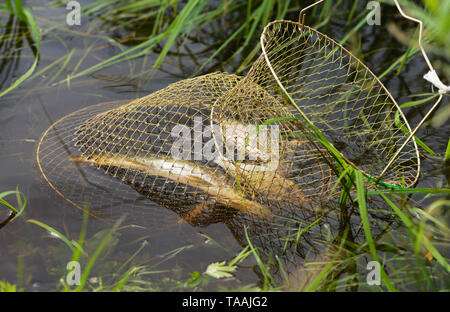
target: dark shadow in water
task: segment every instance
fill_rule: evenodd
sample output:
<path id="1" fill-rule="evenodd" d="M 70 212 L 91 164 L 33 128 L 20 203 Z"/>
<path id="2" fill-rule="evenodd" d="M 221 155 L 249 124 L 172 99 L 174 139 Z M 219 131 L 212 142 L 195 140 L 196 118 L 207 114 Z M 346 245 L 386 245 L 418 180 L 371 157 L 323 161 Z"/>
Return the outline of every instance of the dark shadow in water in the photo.
<path id="1" fill-rule="evenodd" d="M 24 48 L 24 41 L 28 42 L 27 43 L 36 58 L 37 51 L 35 47 L 29 30 L 26 24 L 22 22 L 15 16 L 11 14 L 4 28 L 4 32 L 1 36 L 0 45 L 0 54 L 2 57 L 0 63 L 0 90 L 6 89 L 11 83 L 14 76 L 18 70 L 22 70 L 20 64 L 22 61 L 21 55 Z"/>

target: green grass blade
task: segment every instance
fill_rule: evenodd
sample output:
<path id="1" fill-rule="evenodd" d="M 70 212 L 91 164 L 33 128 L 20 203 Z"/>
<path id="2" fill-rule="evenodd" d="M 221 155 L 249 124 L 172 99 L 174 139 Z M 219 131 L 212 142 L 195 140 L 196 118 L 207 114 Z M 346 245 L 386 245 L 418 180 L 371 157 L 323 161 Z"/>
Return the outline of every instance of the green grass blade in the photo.
<path id="1" fill-rule="evenodd" d="M 5 0 L 6 8 L 8 10 L 10 14 L 14 14 L 14 10 L 12 5 L 11 0 Z"/>
<path id="2" fill-rule="evenodd" d="M 380 259 L 379 259 L 373 238 L 371 232 L 370 223 L 369 223 L 367 206 L 366 205 L 366 198 L 363 178 L 363 174 L 359 171 L 355 171 L 355 177 L 356 183 L 358 204 L 360 209 L 360 214 L 364 232 L 365 234 L 366 240 L 369 246 L 370 251 L 374 260 L 378 262 L 381 265 Z M 392 284 L 384 271 L 383 267 L 381 267 L 381 278 L 385 283 L 388 290 L 393 291 L 397 291 Z"/>
<path id="3" fill-rule="evenodd" d="M 144 240 L 141 245 L 135 253 L 124 263 L 123 263 L 117 271 L 117 274 L 121 274 L 120 273 L 136 256 L 148 245 L 148 241 L 146 240 Z"/>
<path id="4" fill-rule="evenodd" d="M 183 31 L 187 31 L 186 27 L 187 22 L 189 22 L 189 17 L 191 16 L 191 12 L 195 9 L 200 10 L 208 3 L 204 0 L 190 0 L 182 10 L 167 30 L 168 37 L 163 49 L 155 62 L 154 67 L 157 68 L 160 66 L 170 49 L 179 35 Z M 195 7 L 198 6 L 198 8 Z"/>
<path id="5" fill-rule="evenodd" d="M 72 257 L 72 261 L 78 261 L 80 258 L 80 254 L 83 253 L 84 255 L 88 255 L 83 251 L 82 247 L 84 244 L 85 239 L 87 230 L 87 226 L 89 215 L 88 209 L 84 209 L 83 212 L 83 218 L 82 225 L 78 241 L 76 245 L 76 249 Z"/>
<path id="6" fill-rule="evenodd" d="M 15 218 L 21 215 L 25 208 L 27 203 L 27 198 L 20 192 L 19 192 L 17 188 L 16 191 L 8 191 L 0 193 L 0 204 L 11 210 L 11 212 L 15 214 L 14 218 Z M 7 196 L 13 194 L 17 195 L 16 196 L 18 208 L 15 207 L 5 200 L 3 198 Z"/>
<path id="7" fill-rule="evenodd" d="M 83 290 L 87 280 L 93 267 L 101 253 L 106 246 L 112 238 L 114 233 L 116 232 L 118 228 L 125 218 L 127 216 L 124 216 L 120 218 L 108 232 L 106 236 L 105 236 L 97 249 L 89 260 L 88 263 L 85 268 L 81 277 L 80 283 L 75 290 L 75 292 L 79 292 Z"/>
<path id="8" fill-rule="evenodd" d="M 43 223 L 39 221 L 32 219 L 28 219 L 27 222 L 32 223 L 41 227 L 52 234 L 54 236 L 58 238 L 66 244 L 72 251 L 73 252 L 75 252 L 77 248 L 76 247 L 72 242 L 70 242 L 68 238 L 67 238 L 62 234 L 61 233 L 50 226 Z"/>
<path id="9" fill-rule="evenodd" d="M 450 194 L 450 189 L 446 188 L 439 189 L 433 188 L 408 188 L 406 189 L 395 189 L 377 190 L 369 191 L 367 192 L 367 196 L 371 196 L 385 194 Z"/>
<path id="10" fill-rule="evenodd" d="M 417 236 L 417 231 L 413 223 L 406 215 L 406 214 L 401 211 L 399 207 L 393 203 L 390 199 L 383 194 L 380 195 L 384 198 L 384 199 L 410 230 Z M 423 236 L 423 240 L 425 247 L 429 249 L 436 260 L 449 272 L 450 272 L 450 266 L 446 260 L 432 244 L 429 239 L 425 236 Z"/>
<path id="11" fill-rule="evenodd" d="M 18 214 L 19 212 L 18 210 L 6 201 L 1 198 L 1 195 L 0 197 L 0 204 L 11 210 L 14 214 Z"/>
<path id="12" fill-rule="evenodd" d="M 39 60 L 40 50 L 40 41 L 39 32 L 35 23 L 32 15 L 26 10 L 22 8 L 21 14 L 23 14 L 27 24 L 28 24 L 31 29 L 34 39 L 36 47 L 36 56 L 32 66 L 9 87 L 7 89 L 0 93 L 0 97 L 1 97 L 8 93 L 17 87 L 27 79 L 34 71 L 37 65 Z"/>
<path id="13" fill-rule="evenodd" d="M 145 268 L 145 266 L 141 266 L 139 267 L 133 267 L 128 270 L 116 284 L 112 290 L 110 291 L 115 292 L 117 292 L 121 290 L 132 275 L 137 273 L 140 270 L 144 268 Z"/>
<path id="14" fill-rule="evenodd" d="M 17 16 L 21 21 L 26 22 L 27 22 L 26 13 L 25 15 L 24 9 L 22 5 L 22 0 L 14 0 L 15 8 L 15 12 Z"/>
<path id="15" fill-rule="evenodd" d="M 447 147 L 444 158 L 446 162 L 450 162 L 450 138 L 447 145 Z"/>
<path id="16" fill-rule="evenodd" d="M 253 245 L 250 239 L 248 234 L 247 227 L 244 228 L 245 232 L 245 235 L 248 245 L 250 248 L 250 250 L 253 254 L 262 273 L 263 273 L 264 279 L 264 289 L 268 290 L 267 289 L 267 288 L 270 282 L 274 282 L 272 281 L 274 280 L 266 266 L 264 264 L 258 252 L 254 246 Z"/>

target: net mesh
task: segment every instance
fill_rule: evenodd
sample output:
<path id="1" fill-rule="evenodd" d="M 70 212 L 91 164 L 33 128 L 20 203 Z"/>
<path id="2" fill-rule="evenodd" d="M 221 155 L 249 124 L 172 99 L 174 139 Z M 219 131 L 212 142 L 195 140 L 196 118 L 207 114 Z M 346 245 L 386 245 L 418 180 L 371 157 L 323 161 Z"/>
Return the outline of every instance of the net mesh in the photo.
<path id="1" fill-rule="evenodd" d="M 389 163 L 393 156 L 406 141 L 410 132 L 409 126 L 400 109 L 388 91 L 374 74 L 360 61 L 349 52 L 331 39 L 311 28 L 287 21 L 276 21 L 266 26 L 261 40 L 264 52 L 254 64 L 246 77 L 231 91 L 215 102 L 213 110 L 221 125 L 227 120 L 236 119 L 243 123 L 257 122 L 261 123 L 281 117 L 287 117 L 282 121 L 278 122 L 283 130 L 283 137 L 307 137 L 312 144 L 318 146 L 322 145 L 317 139 L 317 132 L 324 136 L 335 148 L 347 163 L 360 170 L 373 180 L 379 180 L 386 185 L 407 187 L 413 185 L 417 180 L 419 172 L 419 157 L 416 143 L 413 139 L 407 143 L 390 166 Z M 302 175 L 301 169 L 295 174 Z M 337 161 L 330 159 L 330 164 Z M 310 125 L 316 128 L 315 132 Z"/>
<path id="2" fill-rule="evenodd" d="M 224 73 L 215 73 L 182 81 L 125 105 L 114 103 L 104 103 L 73 113 L 54 124 L 42 137 L 38 152 L 38 161 L 43 175 L 56 191 L 80 208 L 89 207 L 93 213 L 101 215 L 102 210 L 97 207 L 106 207 L 126 201 L 135 203 L 139 198 L 146 198 L 174 211 L 186 221 L 196 225 L 203 225 L 226 220 L 240 212 L 247 216 L 268 219 L 273 213 L 282 214 L 288 210 L 306 209 L 314 211 L 318 206 L 312 198 L 331 189 L 333 178 L 329 166 L 319 158 L 321 152 L 303 137 L 295 137 L 291 140 L 283 141 L 276 128 L 266 129 L 265 146 L 282 152 L 269 159 L 260 160 L 260 146 L 249 153 L 256 159 L 239 161 L 240 151 L 249 152 L 249 146 L 241 139 L 251 135 L 254 129 L 240 123 L 229 122 L 231 133 L 224 131 L 220 138 L 226 147 L 220 148 L 217 144 L 219 134 L 211 129 L 220 127 L 211 116 L 214 102 L 237 85 L 241 77 Z M 234 149 L 231 160 L 221 156 L 230 149 Z"/>
<path id="3" fill-rule="evenodd" d="M 164 206 L 190 224 L 203 226 L 223 221 L 242 242 L 246 228 L 271 246 L 285 252 L 288 241 L 281 239 L 299 228 L 299 219 L 312 225 L 320 214 L 328 213 L 340 193 L 336 172 L 336 160 L 316 138 L 318 132 L 330 142 L 348 163 L 361 170 L 373 180 L 377 179 L 386 167 L 393 155 L 404 142 L 410 129 L 398 106 L 376 76 L 362 63 L 336 42 L 311 28 L 287 21 L 276 21 L 266 27 L 262 37 L 263 53 L 244 77 L 223 73 L 215 73 L 181 81 L 124 105 L 117 103 L 104 103 L 80 110 L 59 120 L 44 133 L 37 150 L 38 163 L 44 177 L 56 192 L 81 209 L 88 208 L 92 214 L 101 216 L 126 210 L 133 215 L 133 208 L 141 208 L 154 214 L 163 213 L 148 201 Z M 396 186 L 410 186 L 416 182 L 420 170 L 416 142 L 411 140 L 381 178 L 383 183 Z M 294 253 L 299 252 L 297 240 L 291 241 Z M 301 240 L 309 240 L 305 232 Z"/>

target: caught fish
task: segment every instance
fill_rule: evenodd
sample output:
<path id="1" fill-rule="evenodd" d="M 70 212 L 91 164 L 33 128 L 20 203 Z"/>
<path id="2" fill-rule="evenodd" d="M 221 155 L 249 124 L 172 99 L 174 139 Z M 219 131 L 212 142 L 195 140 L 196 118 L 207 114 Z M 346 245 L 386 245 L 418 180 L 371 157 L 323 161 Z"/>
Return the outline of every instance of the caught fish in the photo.
<path id="1" fill-rule="evenodd" d="M 304 199 L 301 191 L 294 182 L 280 175 L 277 170 L 271 168 L 265 164 L 258 164 L 260 165 L 253 164 L 235 163 L 224 157 L 216 160 L 216 163 L 229 172 L 231 176 L 235 179 L 246 185 L 259 194 L 265 194 L 270 200 L 278 200 L 285 199 L 288 197 L 298 199 L 302 202 Z"/>
<path id="2" fill-rule="evenodd" d="M 89 158 L 81 156 L 72 158 L 71 161 L 88 163 L 100 166 L 110 166 L 138 171 L 146 175 L 163 177 L 179 183 L 195 187 L 203 191 L 212 199 L 219 204 L 230 207 L 247 214 L 260 218 L 268 218 L 271 214 L 269 210 L 257 202 L 244 198 L 229 182 L 225 175 L 194 163 L 186 161 L 179 160 L 146 158 L 138 156 L 127 157 L 119 154 L 93 154 Z M 192 212 L 199 213 L 199 207 Z"/>
<path id="3" fill-rule="evenodd" d="M 258 194 L 263 194 L 268 200 L 295 200 L 300 207 L 310 203 L 305 198 L 301 190 L 295 182 L 284 177 L 280 174 L 283 170 L 279 155 L 280 145 L 279 133 L 273 130 L 271 131 L 270 144 L 267 138 L 267 132 L 262 137 L 266 138 L 262 140 L 258 135 L 263 131 L 254 125 L 249 125 L 234 121 L 226 121 L 223 124 L 225 130 L 222 139 L 225 143 L 226 149 L 236 149 L 243 159 L 253 159 L 257 161 L 252 162 L 239 160 L 235 161 L 220 153 L 214 162 L 221 167 L 236 180 L 245 185 Z M 291 149 L 305 142 L 300 139 L 289 142 Z M 258 139 L 260 146 L 256 145 Z"/>

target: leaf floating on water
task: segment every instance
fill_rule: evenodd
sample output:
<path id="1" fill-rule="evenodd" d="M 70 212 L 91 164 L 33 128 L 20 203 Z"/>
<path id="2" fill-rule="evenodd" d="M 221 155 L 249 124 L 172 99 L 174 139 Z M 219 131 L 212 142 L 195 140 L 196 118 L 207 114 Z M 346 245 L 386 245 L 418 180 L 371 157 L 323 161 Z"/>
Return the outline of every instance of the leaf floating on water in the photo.
<path id="1" fill-rule="evenodd" d="M 232 265 L 227 265 L 225 261 L 221 262 L 218 262 L 212 263 L 208 266 L 206 271 L 204 273 L 208 275 L 218 279 L 224 278 L 228 278 L 234 276 L 230 273 L 235 272 L 236 268 L 236 266 Z"/>

